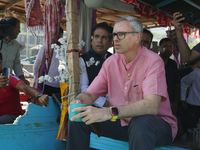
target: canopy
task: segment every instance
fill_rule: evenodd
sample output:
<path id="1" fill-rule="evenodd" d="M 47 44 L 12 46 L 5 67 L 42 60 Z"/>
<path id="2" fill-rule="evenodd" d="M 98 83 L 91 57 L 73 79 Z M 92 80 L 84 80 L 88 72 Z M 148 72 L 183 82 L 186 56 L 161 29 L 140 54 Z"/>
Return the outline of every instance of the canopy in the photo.
<path id="1" fill-rule="evenodd" d="M 138 18 L 142 23 L 145 27 L 151 28 L 158 27 L 160 26 L 157 21 L 156 17 L 154 15 L 153 17 L 148 19 L 144 17 L 136 11 L 134 9 L 136 5 L 132 5 L 134 2 L 141 3 L 148 7 L 145 8 L 153 8 L 157 10 L 155 11 L 162 12 L 165 14 L 170 17 L 173 13 L 177 11 L 184 12 L 193 12 L 195 20 L 194 25 L 199 28 L 200 28 L 200 1 L 198 0 L 122 0 L 105 0 L 101 8 L 97 9 L 97 23 L 104 21 L 107 22 L 112 25 L 114 20 L 122 16 L 126 16 L 130 15 Z M 24 0 L 17 0 L 13 2 L 13 0 L 0 0 L 0 17 L 3 18 L 6 14 L 10 14 L 18 18 L 22 22 L 26 23 L 25 6 Z M 66 20 L 65 16 L 61 22 L 61 26 L 65 29 Z M 42 4 L 44 4 L 44 0 L 41 0 Z M 7 13 L 4 12 L 8 9 Z M 79 0 L 82 1 L 84 0 Z M 125 2 L 122 1 L 127 1 Z"/>

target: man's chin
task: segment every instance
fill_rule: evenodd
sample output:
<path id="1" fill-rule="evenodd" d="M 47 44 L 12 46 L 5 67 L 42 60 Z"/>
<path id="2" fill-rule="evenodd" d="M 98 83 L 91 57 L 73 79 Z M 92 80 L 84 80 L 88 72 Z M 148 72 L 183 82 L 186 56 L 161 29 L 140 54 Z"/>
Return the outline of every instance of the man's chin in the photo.
<path id="1" fill-rule="evenodd" d="M 121 54 L 123 52 L 119 49 L 115 49 L 115 53 Z"/>

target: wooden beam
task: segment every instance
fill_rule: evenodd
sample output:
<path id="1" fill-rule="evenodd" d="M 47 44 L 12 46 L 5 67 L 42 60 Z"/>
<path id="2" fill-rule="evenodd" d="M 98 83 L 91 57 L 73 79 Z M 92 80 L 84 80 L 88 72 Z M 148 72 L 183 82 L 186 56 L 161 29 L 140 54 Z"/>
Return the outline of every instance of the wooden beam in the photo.
<path id="1" fill-rule="evenodd" d="M 68 50 L 73 50 L 73 52 L 68 53 L 68 66 L 71 77 L 71 94 L 80 92 L 79 91 L 79 85 L 80 81 L 79 72 L 79 53 L 75 51 L 77 50 L 78 52 L 78 27 L 77 10 L 77 0 L 68 0 L 67 9 L 67 13 L 69 17 L 69 20 L 71 24 L 71 29 L 69 23 L 66 23 L 67 35 L 67 39 L 69 36 L 71 30 L 71 35 L 69 41 Z M 68 100 L 71 101 L 75 98 L 75 95 L 71 95 Z"/>
<path id="2" fill-rule="evenodd" d="M 16 6 L 12 6 L 13 9 L 16 9 L 25 11 L 25 7 Z M 0 5 L 5 6 L 7 6 L 8 3 L 0 2 Z"/>
<path id="3" fill-rule="evenodd" d="M 5 10 L 6 10 L 17 4 L 19 2 L 24 1 L 22 0 L 12 0 L 10 3 L 5 6 Z"/>

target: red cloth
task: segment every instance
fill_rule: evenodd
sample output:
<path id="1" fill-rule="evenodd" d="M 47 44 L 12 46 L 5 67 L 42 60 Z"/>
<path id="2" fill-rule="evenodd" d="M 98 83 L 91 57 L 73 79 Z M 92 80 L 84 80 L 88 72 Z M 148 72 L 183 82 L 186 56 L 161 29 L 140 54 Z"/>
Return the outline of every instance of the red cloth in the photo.
<path id="1" fill-rule="evenodd" d="M 28 27 L 43 26 L 43 16 L 41 7 L 40 2 L 40 0 L 28 0 L 24 1 L 26 2 L 25 9 L 26 7 L 26 15 L 27 23 Z"/>
<path id="2" fill-rule="evenodd" d="M 183 33 L 191 34 L 191 29 L 189 24 L 185 23 L 182 27 Z"/>
<path id="3" fill-rule="evenodd" d="M 0 89 L 0 116 L 7 114 L 12 114 L 17 115 L 15 116 L 21 115 L 22 111 L 21 105 L 20 103 L 20 99 L 19 90 L 18 90 L 15 88 L 17 84 L 21 81 L 19 78 L 12 74 L 10 74 L 9 85 L 5 87 L 1 88 Z"/>
<path id="4" fill-rule="evenodd" d="M 45 41 L 45 55 L 47 60 L 48 66 L 50 65 L 52 52 L 51 45 L 52 44 L 56 43 L 58 40 L 59 35 L 59 31 L 61 19 L 61 6 L 59 0 L 47 0 L 45 1 L 44 14 L 44 21 L 45 33 L 44 37 Z"/>
<path id="5" fill-rule="evenodd" d="M 24 93 L 20 93 L 20 101 L 22 102 L 26 102 L 30 97 L 31 96 Z"/>

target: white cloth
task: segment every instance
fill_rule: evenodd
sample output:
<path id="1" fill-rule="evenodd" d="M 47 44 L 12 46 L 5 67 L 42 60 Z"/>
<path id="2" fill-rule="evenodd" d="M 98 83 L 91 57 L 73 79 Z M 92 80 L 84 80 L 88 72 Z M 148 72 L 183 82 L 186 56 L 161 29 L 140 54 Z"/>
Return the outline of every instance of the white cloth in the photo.
<path id="1" fill-rule="evenodd" d="M 80 7 L 78 15 L 78 31 L 79 43 L 83 40 L 85 42 L 85 46 L 83 48 L 86 53 L 89 49 L 90 51 L 91 45 L 91 34 L 92 24 L 93 10 L 92 8 L 88 8 L 85 4 L 83 0 L 78 1 L 80 2 Z"/>
<path id="2" fill-rule="evenodd" d="M 60 87 L 60 85 L 59 81 L 55 81 L 54 77 L 59 75 L 58 69 L 59 63 L 59 62 L 58 58 L 55 58 L 56 54 L 56 53 L 54 50 L 53 53 L 51 63 L 49 68 L 48 75 L 54 80 L 51 82 L 45 81 L 45 85 L 47 85 L 58 88 Z M 44 46 L 42 47 L 41 47 L 38 53 L 35 61 L 33 67 L 33 72 L 35 78 L 37 76 L 38 70 L 42 60 L 45 48 Z"/>
<path id="3" fill-rule="evenodd" d="M 193 105 L 200 106 L 200 68 L 196 68 L 196 69 L 186 76 L 182 78 L 181 83 L 181 100 L 185 101 L 189 104 Z M 186 94 L 188 86 L 190 86 L 191 84 L 191 88 L 188 96 L 186 100 Z"/>
<path id="4" fill-rule="evenodd" d="M 87 89 L 89 85 L 89 81 L 87 72 L 86 68 L 85 63 L 82 57 L 80 57 L 79 60 L 80 76 L 80 92 L 85 92 Z M 92 104 L 98 107 L 103 107 L 103 106 L 107 99 L 108 102 L 108 94 L 104 97 L 98 97 L 94 103 Z"/>

